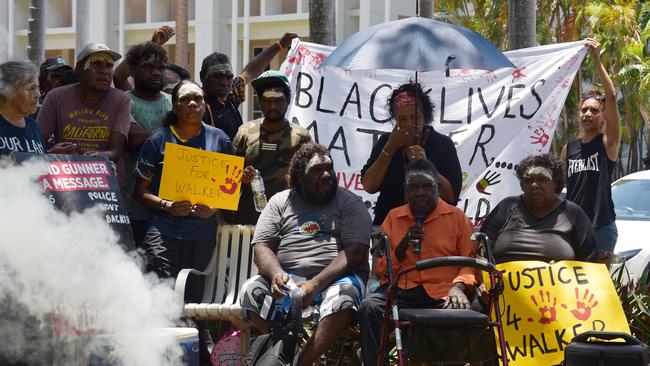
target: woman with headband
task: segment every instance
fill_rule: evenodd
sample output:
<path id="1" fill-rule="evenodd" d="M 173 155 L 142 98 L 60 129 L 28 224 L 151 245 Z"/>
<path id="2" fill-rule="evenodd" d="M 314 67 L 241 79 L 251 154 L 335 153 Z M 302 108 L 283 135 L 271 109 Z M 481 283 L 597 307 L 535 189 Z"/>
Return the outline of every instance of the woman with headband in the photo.
<path id="1" fill-rule="evenodd" d="M 459 195 L 462 181 L 460 165 L 454 144 L 450 138 L 435 131 L 432 126 L 434 105 L 419 83 L 409 82 L 396 88 L 386 102 L 390 117 L 396 122 L 392 132 L 382 134 L 375 145 L 367 162 L 362 170 L 362 181 L 365 191 L 379 194 L 375 208 L 374 225 L 380 225 L 390 210 L 405 203 L 404 187 L 406 168 L 410 162 L 425 158 L 434 164 L 439 174 L 440 197 L 449 204 L 456 205 Z"/>
<path id="2" fill-rule="evenodd" d="M 586 45 L 590 51 L 604 87 L 605 95 L 597 93 L 590 93 L 583 98 L 579 116 L 580 126 L 580 134 L 578 138 L 567 143 L 563 148 L 560 158 L 565 165 L 565 171 L 567 179 L 567 199 L 581 206 L 592 221 L 596 237 L 600 257 L 603 262 L 610 262 L 617 241 L 618 233 L 615 222 L 616 217 L 612 200 L 611 185 L 612 174 L 618 158 L 621 138 L 620 118 L 617 105 L 615 88 L 599 56 L 601 45 L 593 39 L 586 39 Z"/>
<path id="3" fill-rule="evenodd" d="M 597 257 L 596 242 L 590 219 L 580 207 L 573 202 L 560 198 L 559 194 L 564 184 L 563 165 L 557 157 L 546 155 L 530 156 L 521 161 L 515 169 L 523 191 L 523 195 L 507 197 L 492 210 L 483 223 L 481 231 L 487 234 L 494 246 L 494 257 L 497 263 L 521 260 L 537 260 L 547 262 L 565 260 L 595 261 Z"/>
<path id="4" fill-rule="evenodd" d="M 158 196 L 160 186 L 166 142 L 208 151 L 233 154 L 231 141 L 222 130 L 203 124 L 202 119 L 205 109 L 203 89 L 191 80 L 183 80 L 174 87 L 171 97 L 172 109 L 161 122 L 162 127 L 154 131 L 142 147 L 134 172 L 136 180 L 135 198 L 148 208 L 150 213 L 148 227 L 143 242 L 147 260 L 147 270 L 155 272 L 160 278 L 175 278 L 182 268 L 195 268 L 201 270 L 207 266 L 216 244 L 217 219 L 216 214 L 218 209 L 202 204 L 185 200 L 181 201 L 169 201 Z M 210 361 L 207 345 L 210 341 L 207 323 L 200 321 L 196 323 L 199 330 L 199 352 L 202 364 Z M 202 295 L 202 286 L 192 281 L 187 286 L 187 300 L 191 302 L 200 302 Z"/>

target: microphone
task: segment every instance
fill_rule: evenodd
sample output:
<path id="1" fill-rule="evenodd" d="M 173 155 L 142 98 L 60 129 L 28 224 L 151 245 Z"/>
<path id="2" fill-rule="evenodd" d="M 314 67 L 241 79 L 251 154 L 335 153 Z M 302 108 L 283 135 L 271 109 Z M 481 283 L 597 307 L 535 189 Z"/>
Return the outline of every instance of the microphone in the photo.
<path id="1" fill-rule="evenodd" d="M 415 255 L 420 254 L 421 250 L 421 239 L 416 239 L 414 242 L 414 246 L 413 251 Z M 426 217 L 426 215 L 420 214 L 416 214 L 415 217 L 416 224 L 422 226 L 423 222 Z"/>

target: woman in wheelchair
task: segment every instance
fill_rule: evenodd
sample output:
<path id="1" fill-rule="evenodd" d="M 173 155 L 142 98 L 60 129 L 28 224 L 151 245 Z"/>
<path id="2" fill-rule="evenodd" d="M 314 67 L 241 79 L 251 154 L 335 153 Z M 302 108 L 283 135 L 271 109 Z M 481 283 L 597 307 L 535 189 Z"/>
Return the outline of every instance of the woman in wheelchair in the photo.
<path id="1" fill-rule="evenodd" d="M 521 260 L 557 261 L 564 260 L 597 261 L 596 241 L 591 221 L 583 210 L 577 205 L 558 196 L 564 185 L 565 179 L 561 162 L 558 158 L 544 153 L 544 155 L 530 156 L 521 161 L 515 169 L 523 191 L 522 195 L 508 197 L 501 201 L 489 214 L 482 225 L 481 231 L 487 234 L 494 246 L 493 253 L 496 263 Z"/>
<path id="2" fill-rule="evenodd" d="M 389 285 L 387 257 L 392 257 L 392 270 L 395 274 L 401 269 L 415 265 L 416 261 L 429 258 L 452 256 L 476 257 L 475 243 L 470 239 L 473 230 L 469 221 L 460 209 L 445 202 L 439 198 L 438 184 L 439 178 L 435 166 L 425 158 L 410 163 L 407 170 L 405 189 L 407 204 L 390 210 L 380 229 L 388 236 L 391 252 L 378 260 L 374 272 L 380 280 L 381 286 L 363 301 L 358 313 L 361 333 L 362 356 L 364 365 L 377 365 L 379 343 L 386 302 L 386 291 Z M 441 267 L 407 273 L 398 283 L 397 301 L 398 307 L 411 308 L 448 308 L 465 309 L 471 305 L 466 295 L 476 283 L 476 270 L 470 267 Z"/>

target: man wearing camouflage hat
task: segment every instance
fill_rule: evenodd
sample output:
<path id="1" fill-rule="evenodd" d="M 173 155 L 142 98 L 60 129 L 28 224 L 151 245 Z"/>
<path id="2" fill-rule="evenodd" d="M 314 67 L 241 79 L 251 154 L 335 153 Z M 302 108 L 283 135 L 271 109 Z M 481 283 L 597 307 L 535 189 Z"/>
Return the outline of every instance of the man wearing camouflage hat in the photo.
<path id="1" fill-rule="evenodd" d="M 267 198 L 287 188 L 286 176 L 288 172 L 289 163 L 296 150 L 304 143 L 311 141 L 311 137 L 306 129 L 295 123 L 290 123 L 285 116 L 291 97 L 291 92 L 287 77 L 282 72 L 271 70 L 263 73 L 257 78 L 252 81 L 252 85 L 258 95 L 263 118 L 247 122 L 240 127 L 233 141 L 233 145 L 236 155 L 245 157 L 245 168 L 242 180 L 243 184 L 240 199 L 239 210 L 231 215 L 226 215 L 226 219 L 232 223 L 243 224 L 256 224 L 259 214 L 255 211 L 250 182 L 257 168 L 264 180 L 265 190 Z"/>

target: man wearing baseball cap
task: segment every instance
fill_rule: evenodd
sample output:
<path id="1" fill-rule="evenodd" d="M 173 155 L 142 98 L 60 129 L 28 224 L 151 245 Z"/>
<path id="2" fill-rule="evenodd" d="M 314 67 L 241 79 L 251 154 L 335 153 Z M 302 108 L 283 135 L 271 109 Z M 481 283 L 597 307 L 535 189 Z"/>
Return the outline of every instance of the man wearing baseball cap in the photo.
<path id="1" fill-rule="evenodd" d="M 47 58 L 41 63 L 40 68 L 39 76 L 38 78 L 41 95 L 40 103 L 42 103 L 48 92 L 58 86 L 63 78 L 66 72 L 74 70 L 72 68 L 65 59 L 59 56 L 60 57 L 51 57 Z"/>
<path id="2" fill-rule="evenodd" d="M 288 172 L 289 163 L 295 152 L 303 143 L 310 142 L 311 138 L 307 130 L 295 123 L 291 123 L 284 117 L 291 98 L 291 92 L 287 77 L 282 72 L 271 70 L 263 73 L 251 83 L 259 98 L 261 109 L 264 117 L 259 119 L 247 122 L 240 127 L 233 141 L 233 145 L 236 155 L 245 157 L 242 191 L 240 196 L 239 211 L 230 215 L 226 213 L 226 219 L 232 223 L 245 224 L 256 224 L 259 214 L 254 208 L 253 197 L 250 182 L 257 168 L 264 180 L 266 198 L 287 189 L 286 176 Z"/>
<path id="3" fill-rule="evenodd" d="M 111 87 L 114 62 L 121 58 L 120 54 L 109 49 L 106 45 L 99 43 L 89 43 L 78 53 L 75 69 L 81 79 L 79 83 L 59 87 L 50 91 L 44 101 L 37 120 L 41 132 L 45 142 L 53 135 L 56 144 L 47 152 L 66 154 L 82 154 L 106 157 L 113 161 L 118 162 L 126 143 L 130 124 L 131 101 L 123 91 Z M 118 180 L 120 180 L 120 170 L 121 164 L 118 164 Z"/>
<path id="4" fill-rule="evenodd" d="M 222 129 L 232 140 L 242 123 L 242 118 L 238 110 L 239 105 L 245 100 L 245 87 L 248 82 L 261 74 L 279 52 L 290 47 L 293 39 L 299 37 L 297 33 L 286 32 L 283 37 L 257 55 L 244 67 L 239 76 L 234 77 L 233 68 L 227 55 L 216 52 L 211 54 L 204 58 L 200 72 L 200 77 L 203 89 L 206 108 L 203 119 L 204 123 Z"/>

